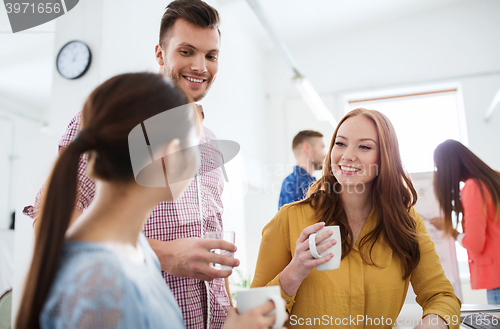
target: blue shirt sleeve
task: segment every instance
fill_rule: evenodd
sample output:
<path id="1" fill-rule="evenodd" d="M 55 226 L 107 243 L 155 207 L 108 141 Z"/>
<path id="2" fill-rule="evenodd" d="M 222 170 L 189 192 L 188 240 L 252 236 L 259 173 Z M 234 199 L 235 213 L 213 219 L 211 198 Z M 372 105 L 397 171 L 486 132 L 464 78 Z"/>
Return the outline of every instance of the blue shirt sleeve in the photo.
<path id="1" fill-rule="evenodd" d="M 279 205 L 278 209 L 280 209 L 283 205 L 304 199 L 308 190 L 310 186 L 315 180 L 315 178 L 308 174 L 305 170 L 301 168 L 296 166 L 293 173 L 286 177 L 282 184 L 279 201 Z"/>

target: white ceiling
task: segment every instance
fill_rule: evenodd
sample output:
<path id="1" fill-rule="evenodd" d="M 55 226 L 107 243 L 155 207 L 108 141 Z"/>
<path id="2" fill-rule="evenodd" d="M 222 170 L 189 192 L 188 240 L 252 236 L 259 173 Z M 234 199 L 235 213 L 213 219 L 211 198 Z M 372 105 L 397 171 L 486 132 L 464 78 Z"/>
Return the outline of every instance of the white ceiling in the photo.
<path id="1" fill-rule="evenodd" d="M 482 0 L 307 0 L 257 0 L 267 19 L 279 37 L 288 45 L 292 45 L 308 41 L 345 33 L 354 30 L 360 30 L 377 25 L 430 11 L 440 10 L 449 6 L 461 3 Z M 236 7 L 246 8 L 239 12 L 241 25 L 255 26 L 255 16 L 245 0 L 218 0 L 217 3 L 221 6 L 234 7 L 236 13 Z M 256 28 L 255 32 L 256 38 L 270 43 L 263 29 Z"/>
<path id="2" fill-rule="evenodd" d="M 277 33 L 287 45 L 300 44 L 304 42 L 341 34 L 358 29 L 363 29 L 392 20 L 398 20 L 428 11 L 443 10 L 447 7 L 459 3 L 482 0 L 307 0 L 259 0 L 262 10 Z M 54 61 L 53 45 L 56 22 L 52 21 L 24 32 L 12 34 L 4 6 L 0 6 L 0 110 L 20 111 L 26 114 L 26 109 L 31 109 L 28 114 L 38 113 L 42 115 L 49 105 Z M 277 51 L 245 0 L 213 0 L 208 2 L 223 10 L 225 15 L 239 16 L 237 22 L 249 27 L 254 38 L 270 51 Z"/>

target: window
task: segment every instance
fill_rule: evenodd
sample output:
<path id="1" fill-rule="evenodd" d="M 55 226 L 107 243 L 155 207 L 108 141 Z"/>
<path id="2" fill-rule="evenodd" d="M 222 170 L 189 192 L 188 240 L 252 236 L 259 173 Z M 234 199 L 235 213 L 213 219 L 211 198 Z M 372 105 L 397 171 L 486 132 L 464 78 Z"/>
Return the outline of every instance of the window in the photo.
<path id="1" fill-rule="evenodd" d="M 437 145 L 447 139 L 456 139 L 467 145 L 467 138 L 465 126 L 465 116 L 463 110 L 460 86 L 454 85 L 428 86 L 424 88 L 408 88 L 396 90 L 387 90 L 353 94 L 345 96 L 345 107 L 346 113 L 359 107 L 380 111 L 390 119 L 397 133 L 403 165 L 409 173 L 434 171 L 433 152 Z"/>

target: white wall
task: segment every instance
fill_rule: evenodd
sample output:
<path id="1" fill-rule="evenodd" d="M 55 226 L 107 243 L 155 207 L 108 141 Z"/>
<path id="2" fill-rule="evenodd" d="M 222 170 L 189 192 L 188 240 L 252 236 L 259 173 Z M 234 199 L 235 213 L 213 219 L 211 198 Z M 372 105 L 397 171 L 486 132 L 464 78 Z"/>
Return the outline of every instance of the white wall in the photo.
<path id="1" fill-rule="evenodd" d="M 54 137 L 46 132 L 46 128 L 40 123 L 19 118 L 14 116 L 12 117 L 15 127 L 15 133 L 14 156 L 12 178 L 14 184 L 12 192 L 16 214 L 16 230 L 14 252 L 13 302 L 13 310 L 17 309 L 17 304 L 20 299 L 21 290 L 19 288 L 22 284 L 31 259 L 34 237 L 32 231 L 32 219 L 22 214 L 22 211 L 25 206 L 33 204 L 37 192 L 46 179 L 50 172 L 54 160 L 57 154 L 57 150 L 53 146 L 55 143 Z"/>
<path id="2" fill-rule="evenodd" d="M 50 96 L 51 74 L 49 67 L 54 61 L 53 56 L 53 33 L 43 30 L 18 35 L 0 32 L 0 123 L 1 127 L 0 158 L 0 191 L 0 229 L 7 228 L 10 224 L 10 213 L 15 210 L 19 216 L 19 198 L 24 194 L 30 194 L 31 202 L 34 197 L 35 190 L 34 185 L 39 187 L 38 172 L 46 172 L 47 158 L 46 149 L 42 143 L 48 136 L 40 130 L 46 118 Z M 34 158 L 39 158 L 28 171 L 20 169 L 28 162 Z M 1 7 L 0 12 L 0 21 L 7 18 Z"/>
<path id="3" fill-rule="evenodd" d="M 0 171 L 0 229 L 5 229 L 9 227 L 9 219 L 13 204 L 11 200 L 11 196 L 12 182 L 10 181 L 12 176 L 11 172 L 13 168 L 12 163 L 13 149 L 12 145 L 14 130 L 14 124 L 11 118 L 0 114 L 0 168 L 4 169 Z"/>
<path id="4" fill-rule="evenodd" d="M 251 242 L 255 240 L 249 232 L 254 226 L 255 211 L 260 208 L 268 208 L 259 202 L 253 202 L 256 180 L 251 171 L 255 163 L 264 163 L 269 139 L 266 132 L 265 93 L 262 73 L 263 59 L 263 51 L 253 37 L 252 31 L 238 22 L 241 16 L 251 14 L 245 2 L 241 2 L 222 6 L 216 6 L 221 16 L 221 27 L 222 39 L 219 72 L 214 86 L 202 102 L 205 112 L 205 125 L 215 132 L 218 138 L 236 141 L 241 147 L 239 157 L 229 164 L 234 168 L 233 175 L 228 174 L 230 183 L 226 183 L 225 194 L 234 195 L 224 203 L 225 209 L 224 223 L 225 227 L 235 230 L 237 234 L 236 243 L 238 250 L 236 255 L 241 261 L 240 270 L 246 275 L 250 275 L 252 266 L 247 256 L 255 249 Z M 254 20 L 252 25 L 258 28 L 258 22 Z M 233 211 L 239 209 L 237 213 Z"/>

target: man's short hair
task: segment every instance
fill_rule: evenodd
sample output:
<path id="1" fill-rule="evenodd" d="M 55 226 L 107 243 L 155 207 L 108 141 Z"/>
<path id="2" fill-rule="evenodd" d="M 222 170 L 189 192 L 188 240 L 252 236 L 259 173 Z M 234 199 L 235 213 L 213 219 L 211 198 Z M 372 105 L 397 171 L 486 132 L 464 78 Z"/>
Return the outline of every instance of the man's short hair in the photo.
<path id="1" fill-rule="evenodd" d="M 168 40 L 172 31 L 172 27 L 177 19 L 181 18 L 193 24 L 203 28 L 216 28 L 220 37 L 220 31 L 218 27 L 220 21 L 217 10 L 201 0 L 175 0 L 168 5 L 161 21 L 159 37 L 159 44 L 163 47 L 168 46 Z"/>
<path id="2" fill-rule="evenodd" d="M 322 136 L 324 135 L 319 132 L 311 130 L 303 130 L 305 131 L 300 131 L 294 138 L 292 144 L 292 150 L 294 150 L 301 144 L 308 141 L 308 139 L 315 137 L 324 137 Z"/>

